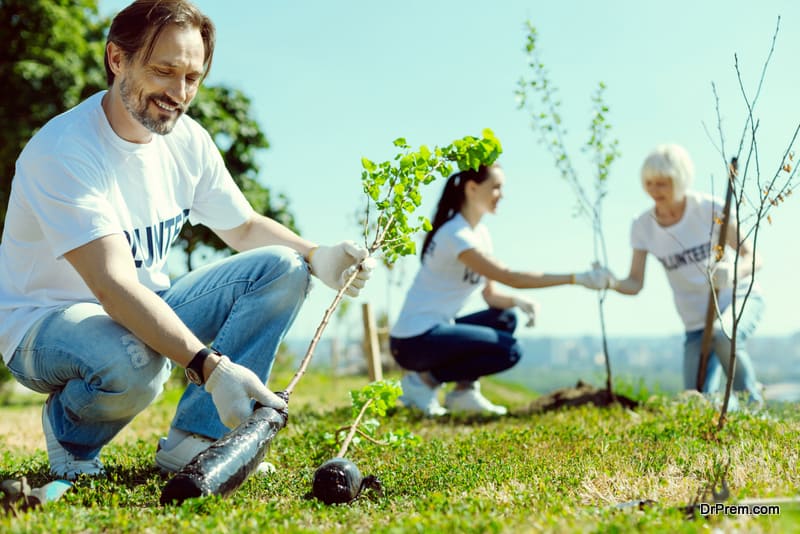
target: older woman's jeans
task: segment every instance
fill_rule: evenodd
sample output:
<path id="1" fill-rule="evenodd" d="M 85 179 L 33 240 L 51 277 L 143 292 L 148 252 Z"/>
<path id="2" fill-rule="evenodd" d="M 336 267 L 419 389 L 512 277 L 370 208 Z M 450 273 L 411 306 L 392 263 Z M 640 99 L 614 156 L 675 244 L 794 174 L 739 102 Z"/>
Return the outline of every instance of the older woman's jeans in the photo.
<path id="1" fill-rule="evenodd" d="M 477 380 L 479 377 L 498 373 L 515 365 L 521 357 L 521 348 L 512 334 L 516 327 L 516 316 L 512 308 L 504 310 L 491 308 L 486 310 L 455 319 L 455 324 L 440 324 L 420 335 L 409 338 L 391 338 L 390 343 L 392 354 L 399 365 L 405 369 L 416 371 L 429 371 L 435 379 L 441 382 L 464 382 Z"/>
<path id="2" fill-rule="evenodd" d="M 127 424 L 160 394 L 173 366 L 171 361 L 153 351 L 126 329 L 110 318 L 99 304 L 91 301 L 66 305 L 45 316 L 28 332 L 9 363 L 9 368 L 18 381 L 32 390 L 49 394 L 46 408 L 55 436 L 65 449 L 79 458 L 92 458 Z M 308 266 L 300 255 L 286 247 L 272 246 L 241 253 L 193 271 L 178 279 L 160 295 L 198 338 L 253 371 L 266 383 L 279 344 L 288 330 L 305 298 L 309 283 Z M 179 403 L 171 426 L 190 433 L 197 433 L 216 439 L 228 431 L 220 420 L 210 395 L 201 387 L 189 385 Z"/>
<path id="3" fill-rule="evenodd" d="M 759 405 L 763 402 L 752 361 L 746 349 L 747 341 L 754 331 L 761 319 L 764 307 L 763 297 L 758 293 L 751 293 L 744 304 L 744 310 L 737 327 L 735 368 L 733 390 L 739 392 L 746 392 L 750 403 Z M 703 393 L 715 393 L 720 390 L 724 392 L 725 383 L 722 379 L 723 369 L 726 375 L 730 372 L 731 348 L 732 319 L 733 315 L 732 307 L 728 306 L 715 323 L 713 338 Z M 684 347 L 684 388 L 695 389 L 699 367 L 703 330 L 686 332 Z M 737 293 L 737 308 L 741 309 L 745 293 L 740 289 Z M 725 325 L 724 332 L 721 325 Z"/>

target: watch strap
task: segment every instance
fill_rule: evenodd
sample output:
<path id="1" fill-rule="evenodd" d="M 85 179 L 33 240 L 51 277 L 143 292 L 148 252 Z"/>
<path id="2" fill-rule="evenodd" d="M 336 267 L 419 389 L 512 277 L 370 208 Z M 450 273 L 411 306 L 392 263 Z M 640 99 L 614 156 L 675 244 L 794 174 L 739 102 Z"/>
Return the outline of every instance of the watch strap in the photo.
<path id="1" fill-rule="evenodd" d="M 192 370 L 200 380 L 200 384 L 204 384 L 206 380 L 203 370 L 205 361 L 210 354 L 219 354 L 219 352 L 207 347 L 205 347 L 199 351 L 198 351 L 186 367 L 187 370 Z"/>

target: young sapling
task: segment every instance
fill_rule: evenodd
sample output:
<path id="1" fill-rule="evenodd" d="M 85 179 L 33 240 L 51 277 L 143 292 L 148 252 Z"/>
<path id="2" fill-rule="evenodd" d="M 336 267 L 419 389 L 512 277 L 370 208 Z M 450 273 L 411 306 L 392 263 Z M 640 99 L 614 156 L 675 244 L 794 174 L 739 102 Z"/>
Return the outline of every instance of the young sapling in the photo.
<path id="1" fill-rule="evenodd" d="M 406 432 L 401 435 L 391 434 L 389 441 L 380 441 L 375 438 L 375 432 L 379 424 L 377 419 L 364 420 L 364 416 L 382 417 L 403 392 L 397 380 L 383 380 L 368 384 L 360 390 L 350 392 L 354 419 L 351 424 L 338 429 L 335 434 L 336 442 L 342 433 L 347 433 L 335 457 L 326 461 L 315 471 L 312 486 L 312 495 L 326 504 L 347 503 L 358 497 L 364 489 L 370 488 L 379 492 L 383 489 L 378 478 L 374 476 L 363 477 L 357 466 L 350 460 L 346 458 L 347 451 L 357 434 L 371 442 L 380 445 L 415 443 L 417 439 L 411 434 Z"/>
<path id="2" fill-rule="evenodd" d="M 602 222 L 603 200 L 607 193 L 607 184 L 611 166 L 619 155 L 617 139 L 611 138 L 611 126 L 608 120 L 609 108 L 605 101 L 606 86 L 601 81 L 592 96 L 592 117 L 589 127 L 589 139 L 583 144 L 583 149 L 590 154 L 595 179 L 593 183 L 594 195 L 585 186 L 567 150 L 567 133 L 560 110 L 561 101 L 558 96 L 558 89 L 552 81 L 540 55 L 538 47 L 538 34 L 534 25 L 528 21 L 526 25 L 528 32 L 525 50 L 528 56 L 529 78 L 524 78 L 519 81 L 516 93 L 520 109 L 526 109 L 530 112 L 531 126 L 538 134 L 541 142 L 552 156 L 557 170 L 573 189 L 577 198 L 577 213 L 588 218 L 593 231 L 594 265 L 608 266 L 608 258 Z M 612 385 L 612 376 L 606 331 L 604 306 L 607 288 L 597 293 L 602 345 L 606 369 L 606 390 L 611 402 L 616 400 Z"/>

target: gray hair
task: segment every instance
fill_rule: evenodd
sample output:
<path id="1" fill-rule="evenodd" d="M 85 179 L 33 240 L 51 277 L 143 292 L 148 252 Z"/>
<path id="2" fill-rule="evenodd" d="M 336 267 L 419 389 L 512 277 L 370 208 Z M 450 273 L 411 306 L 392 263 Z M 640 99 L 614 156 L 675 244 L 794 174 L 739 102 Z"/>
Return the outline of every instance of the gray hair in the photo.
<path id="1" fill-rule="evenodd" d="M 651 151 L 644 161 L 641 171 L 642 186 L 648 178 L 667 177 L 672 180 L 674 192 L 677 198 L 682 198 L 692 183 L 694 175 L 694 165 L 686 149 L 676 144 L 661 144 Z"/>

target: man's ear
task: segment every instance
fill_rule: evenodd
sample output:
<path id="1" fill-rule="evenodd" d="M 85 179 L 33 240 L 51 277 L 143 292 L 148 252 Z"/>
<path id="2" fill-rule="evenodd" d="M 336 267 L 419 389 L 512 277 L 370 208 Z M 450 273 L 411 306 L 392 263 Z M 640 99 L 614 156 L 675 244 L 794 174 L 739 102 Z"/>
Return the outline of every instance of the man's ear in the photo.
<path id="1" fill-rule="evenodd" d="M 115 76 L 120 74 L 123 68 L 123 65 L 125 61 L 125 55 L 121 48 L 113 42 L 108 42 L 106 48 L 106 53 L 109 66 Z"/>

